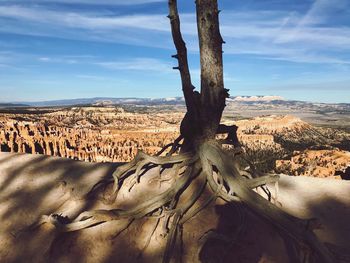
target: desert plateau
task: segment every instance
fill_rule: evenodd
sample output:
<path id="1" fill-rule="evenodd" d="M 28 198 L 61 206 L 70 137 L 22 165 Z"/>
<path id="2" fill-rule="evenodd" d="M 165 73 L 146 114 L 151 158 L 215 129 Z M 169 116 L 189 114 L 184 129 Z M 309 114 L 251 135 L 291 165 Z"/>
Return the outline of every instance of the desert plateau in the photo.
<path id="1" fill-rule="evenodd" d="M 22 107 L 0 108 L 0 150 L 4 152 L 42 154 L 92 162 L 127 162 L 132 160 L 139 150 L 152 155 L 160 151 L 162 147 L 174 141 L 180 135 L 179 126 L 185 113 L 182 101 L 165 100 L 161 103 L 156 101 L 143 101 L 129 102 L 125 105 L 113 105 L 113 100 L 101 99 L 90 105 L 30 107 Z M 291 175 L 303 175 L 340 178 L 350 164 L 349 156 L 350 146 L 350 138 L 348 117 L 350 113 L 350 105 L 323 105 L 301 102 L 290 102 L 280 98 L 272 98 L 268 97 L 236 98 L 230 100 L 223 115 L 223 123 L 238 126 L 237 134 L 240 142 L 245 148 L 247 157 L 256 165 L 265 172 L 270 172 L 274 170 Z M 303 160 L 303 165 L 295 163 L 298 158 Z M 255 116 L 260 112 L 267 113 L 261 116 Z M 318 157 L 318 164 L 312 165 Z M 237 108 L 244 109 L 238 112 Z M 329 156 L 323 158 L 319 156 Z M 299 172 L 305 170 L 309 172 Z"/>

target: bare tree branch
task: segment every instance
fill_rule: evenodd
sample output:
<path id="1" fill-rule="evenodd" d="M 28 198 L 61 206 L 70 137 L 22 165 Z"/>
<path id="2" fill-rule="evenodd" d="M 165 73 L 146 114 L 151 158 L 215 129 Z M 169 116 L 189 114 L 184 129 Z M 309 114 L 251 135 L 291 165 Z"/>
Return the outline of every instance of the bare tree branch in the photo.
<path id="1" fill-rule="evenodd" d="M 168 0 L 169 9 L 169 13 L 168 18 L 170 19 L 172 36 L 173 37 L 173 41 L 177 51 L 177 53 L 171 57 L 178 59 L 178 67 L 174 67 L 174 69 L 179 69 L 181 77 L 182 87 L 185 100 L 187 108 L 187 110 L 190 114 L 194 113 L 195 109 L 194 94 L 193 89 L 194 91 L 194 86 L 192 85 L 187 56 L 187 50 L 186 45 L 182 37 L 180 26 L 180 21 L 177 8 L 177 0 Z"/>

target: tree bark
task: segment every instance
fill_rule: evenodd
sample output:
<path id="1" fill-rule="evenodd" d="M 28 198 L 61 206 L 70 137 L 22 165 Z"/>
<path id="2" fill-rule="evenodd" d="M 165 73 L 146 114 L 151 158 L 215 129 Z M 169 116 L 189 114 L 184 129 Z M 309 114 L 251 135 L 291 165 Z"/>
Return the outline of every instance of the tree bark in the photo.
<path id="1" fill-rule="evenodd" d="M 176 0 L 169 0 L 169 17 L 171 24 L 171 30 L 175 47 L 178 53 L 172 57 L 178 60 L 178 67 L 173 67 L 180 71 L 183 92 L 187 108 L 187 113 L 181 125 L 181 134 L 184 138 L 183 150 L 194 149 L 206 140 L 214 139 L 219 127 L 220 121 L 225 104 L 225 100 L 228 95 L 228 90 L 224 89 L 223 72 L 222 47 L 223 41 L 219 30 L 218 7 L 217 0 L 196 0 L 197 20 L 197 24 L 199 40 L 201 75 L 201 89 L 200 93 L 194 90 L 191 80 L 187 57 L 187 52 L 186 45 L 182 37 Z"/>
<path id="2" fill-rule="evenodd" d="M 223 41 L 219 29 L 219 20 L 218 16 L 219 12 L 218 7 L 217 0 L 196 0 L 197 24 L 199 41 L 201 74 L 201 92 L 200 111 L 202 131 L 204 139 L 212 139 L 215 137 L 225 105 L 225 100 L 228 95 L 228 90 L 224 89 L 223 70 L 222 47 Z"/>

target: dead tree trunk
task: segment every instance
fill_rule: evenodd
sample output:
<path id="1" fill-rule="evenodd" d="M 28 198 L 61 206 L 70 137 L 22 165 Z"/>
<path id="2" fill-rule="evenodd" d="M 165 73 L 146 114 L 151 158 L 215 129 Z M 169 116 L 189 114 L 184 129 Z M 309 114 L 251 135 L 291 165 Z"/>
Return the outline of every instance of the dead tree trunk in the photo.
<path id="1" fill-rule="evenodd" d="M 182 38 L 176 0 L 169 0 L 169 17 L 171 24 L 171 28 L 173 39 L 177 52 L 173 57 L 178 59 L 179 66 L 174 68 L 180 71 L 183 92 L 187 108 L 187 113 L 181 127 L 181 134 L 185 140 L 185 145 L 190 147 L 183 147 L 192 150 L 205 141 L 214 139 L 218 131 L 223 110 L 225 106 L 225 100 L 228 95 L 228 90 L 224 88 L 223 71 L 222 48 L 223 41 L 219 29 L 219 22 L 217 1 L 205 0 L 200 0 L 196 1 L 197 18 L 197 25 L 199 40 L 201 75 L 201 88 L 200 92 L 194 91 L 188 66 L 186 45 Z"/>
<path id="2" fill-rule="evenodd" d="M 225 105 L 225 100 L 228 95 L 227 90 L 224 89 L 223 70 L 222 47 L 223 41 L 219 29 L 219 12 L 217 2 L 216 0 L 197 0 L 196 2 L 197 24 L 199 41 L 200 55 L 201 77 L 201 97 L 200 104 L 201 120 L 200 120 L 203 131 L 203 137 L 206 139 L 214 139 L 220 123 L 221 118 Z"/>

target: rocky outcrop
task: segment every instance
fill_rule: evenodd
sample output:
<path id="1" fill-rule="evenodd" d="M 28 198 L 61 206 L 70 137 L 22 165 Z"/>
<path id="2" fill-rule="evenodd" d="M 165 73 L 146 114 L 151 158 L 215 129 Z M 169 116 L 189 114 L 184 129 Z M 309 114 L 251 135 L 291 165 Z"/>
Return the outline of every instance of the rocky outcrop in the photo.
<path id="1" fill-rule="evenodd" d="M 333 158 L 337 158 L 337 152 L 341 149 L 348 153 L 349 149 L 350 135 L 344 131 L 328 128 L 316 127 L 309 124 L 296 117 L 288 115 L 284 116 L 270 116 L 255 117 L 254 119 L 236 121 L 238 128 L 238 136 L 242 144 L 246 146 L 246 152 L 249 159 L 253 163 L 262 171 L 267 172 L 273 170 L 287 174 L 304 175 L 320 177 L 332 176 L 341 177 L 337 175 L 346 165 L 333 167 L 328 161 L 319 163 L 315 169 L 311 168 L 314 165 L 309 166 L 308 161 L 310 157 L 302 155 L 303 163 L 291 165 L 295 162 L 288 160 L 281 160 L 294 155 L 296 149 L 300 152 L 306 151 L 313 148 L 315 153 L 322 155 L 324 149 L 329 149 L 328 155 L 334 154 Z M 342 177 L 346 177 L 345 173 Z"/>
<path id="2" fill-rule="evenodd" d="M 65 157 L 78 160 L 101 162 L 108 162 L 129 161 L 135 156 L 138 150 L 142 150 L 152 155 L 160 150 L 162 146 L 174 140 L 177 135 L 178 124 L 182 118 L 182 113 L 172 114 L 168 113 L 156 114 L 142 114 L 126 113 L 120 108 L 79 107 L 70 109 L 41 114 L 31 114 L 21 115 L 11 114 L 3 115 L 0 121 L 0 150 L 6 152 L 13 152 L 42 154 Z"/>
<path id="3" fill-rule="evenodd" d="M 276 116 L 273 115 L 269 116 L 258 117 L 248 120 L 241 120 L 236 122 L 242 132 L 248 134 L 269 134 L 271 135 L 279 133 L 285 133 L 289 131 L 297 132 L 306 130 L 311 128 L 312 126 L 298 118 L 290 115 L 280 116 Z"/>
<path id="4" fill-rule="evenodd" d="M 290 160 L 276 160 L 276 168 L 279 172 L 297 176 L 325 177 L 332 177 L 340 179 L 342 178 L 342 174 L 346 175 L 346 171 L 350 165 L 350 153 L 348 152 L 337 150 L 308 150 L 301 152 L 295 152 Z"/>
<path id="5" fill-rule="evenodd" d="M 75 107 L 62 109 L 52 108 L 45 109 L 37 108 L 29 109 L 24 113 L 0 114 L 0 151 L 41 154 L 65 157 L 78 160 L 97 162 L 120 162 L 131 161 L 139 149 L 150 154 L 154 154 L 159 151 L 161 147 L 173 141 L 178 135 L 178 129 L 184 113 L 180 111 L 173 111 L 166 108 L 153 107 L 143 108 L 133 112 L 127 111 L 120 107 L 93 107 Z M 274 169 L 275 159 L 280 159 L 286 154 L 302 147 L 306 148 L 311 145 L 320 144 L 324 145 L 323 141 L 326 135 L 319 130 L 295 117 L 288 116 L 266 116 L 245 120 L 225 122 L 227 124 L 235 124 L 239 127 L 238 132 L 238 137 L 242 144 L 246 147 L 250 157 L 257 163 L 269 163 L 264 169 Z M 332 137 L 327 142 L 340 138 L 333 129 Z"/>
<path id="6" fill-rule="evenodd" d="M 164 143 L 169 143 L 175 139 L 177 134 L 176 132 L 161 132 L 123 131 L 103 129 L 74 128 L 55 126 L 48 126 L 42 123 L 33 123 L 13 121 L 7 121 L 3 129 L 0 131 L 1 151 L 25 153 L 41 154 L 64 157 L 79 160 L 99 162 L 106 162 L 129 161 L 134 157 L 138 149 L 142 150 L 150 154 L 153 154 L 160 150 Z"/>

